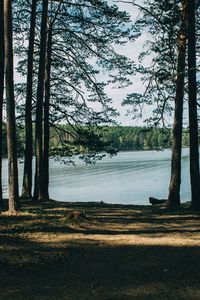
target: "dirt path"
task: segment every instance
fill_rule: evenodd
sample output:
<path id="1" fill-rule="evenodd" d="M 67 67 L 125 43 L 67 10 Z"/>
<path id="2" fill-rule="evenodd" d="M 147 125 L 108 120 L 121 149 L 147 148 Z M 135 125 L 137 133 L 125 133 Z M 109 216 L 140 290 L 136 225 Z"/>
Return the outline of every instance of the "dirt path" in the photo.
<path id="1" fill-rule="evenodd" d="M 200 216 L 187 210 L 183 210 L 171 213 L 161 208 L 155 208 L 148 206 L 134 206 L 112 205 L 89 203 L 66 203 L 50 202 L 39 206 L 32 206 L 26 203 L 23 206 L 22 212 L 15 216 L 10 216 L 5 213 L 0 213 L 0 299 L 33 299 L 80 300 L 155 299 L 200 299 Z M 82 217 L 74 217 L 73 212 L 84 212 Z"/>

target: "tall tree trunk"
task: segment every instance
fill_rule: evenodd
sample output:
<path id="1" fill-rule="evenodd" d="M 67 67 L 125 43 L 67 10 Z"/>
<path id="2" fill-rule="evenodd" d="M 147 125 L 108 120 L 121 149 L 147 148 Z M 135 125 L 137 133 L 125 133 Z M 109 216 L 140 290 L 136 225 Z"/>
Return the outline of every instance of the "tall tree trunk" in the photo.
<path id="1" fill-rule="evenodd" d="M 4 34 L 5 40 L 5 72 L 6 94 L 7 121 L 7 137 L 8 159 L 8 175 L 9 181 L 8 179 L 9 201 L 9 212 L 15 212 L 19 207 L 18 179 L 17 153 L 16 133 L 15 112 L 14 90 L 13 71 L 13 52 L 12 29 L 12 0 L 4 0 L 4 30 L 5 36 Z"/>
<path id="2" fill-rule="evenodd" d="M 42 19 L 41 23 L 40 36 L 40 49 L 39 66 L 38 81 L 37 94 L 36 113 L 35 136 L 35 151 L 36 157 L 35 174 L 34 197 L 34 201 L 39 201 L 44 200 L 43 183 L 42 184 L 43 178 L 43 108 L 44 86 L 45 73 L 46 49 L 47 27 L 48 4 L 48 0 L 43 0 Z"/>
<path id="3" fill-rule="evenodd" d="M 36 11 L 36 0 L 32 0 L 31 15 L 30 24 L 30 28 L 29 43 L 28 52 L 27 75 L 27 91 L 26 95 L 25 114 L 25 152 L 24 171 L 23 178 L 22 197 L 27 198 L 32 198 L 32 160 L 33 148 L 32 119 L 32 102 L 33 80 L 33 67 L 34 45 L 35 33 Z"/>
<path id="4" fill-rule="evenodd" d="M 190 144 L 190 168 L 191 190 L 191 204 L 192 208 L 196 210 L 200 210 L 200 181 L 199 166 L 198 131 L 197 103 L 197 93 L 196 70 L 196 39 L 195 16 L 195 0 L 189 0 L 188 3 L 188 78 L 189 100 L 189 122 Z"/>
<path id="5" fill-rule="evenodd" d="M 175 104 L 174 118 L 173 129 L 173 140 L 172 147 L 171 170 L 171 175 L 169 188 L 168 203 L 169 207 L 178 207 L 180 204 L 180 197 L 181 175 L 181 160 L 182 138 L 182 134 L 183 112 L 184 88 L 185 73 L 186 53 L 187 28 L 187 0 L 184 0 L 182 4 L 182 14 L 181 27 L 178 36 L 178 46 L 177 69 L 176 89 Z"/>
<path id="6" fill-rule="evenodd" d="M 49 197 L 49 141 L 50 137 L 49 118 L 49 113 L 50 93 L 50 86 L 51 66 L 52 45 L 52 25 L 50 24 L 48 33 L 47 50 L 47 56 L 46 71 L 45 88 L 45 92 L 44 113 L 44 160 L 43 158 L 44 166 L 43 164 L 44 170 L 44 183 L 43 181 L 44 187 L 44 194 L 46 199 L 50 198 Z"/>
<path id="7" fill-rule="evenodd" d="M 2 190 L 2 142 L 1 144 L 2 138 L 2 127 L 3 119 L 2 121 L 3 102 L 4 84 L 4 3 L 2 0 L 0 3 L 0 208 L 3 207 Z"/>

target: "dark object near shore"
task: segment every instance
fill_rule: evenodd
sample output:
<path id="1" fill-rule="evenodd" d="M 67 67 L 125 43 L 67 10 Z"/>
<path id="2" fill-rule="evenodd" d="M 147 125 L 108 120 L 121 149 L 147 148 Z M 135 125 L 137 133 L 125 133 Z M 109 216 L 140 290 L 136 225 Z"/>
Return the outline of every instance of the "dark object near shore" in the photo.
<path id="1" fill-rule="evenodd" d="M 80 211 L 82 212 L 70 212 L 67 216 L 69 220 L 74 219 L 86 219 L 86 215 L 85 211 Z"/>
<path id="2" fill-rule="evenodd" d="M 167 203 L 167 200 L 165 199 L 158 199 L 153 197 L 149 197 L 149 200 L 150 204 L 155 205 L 160 204 Z"/>

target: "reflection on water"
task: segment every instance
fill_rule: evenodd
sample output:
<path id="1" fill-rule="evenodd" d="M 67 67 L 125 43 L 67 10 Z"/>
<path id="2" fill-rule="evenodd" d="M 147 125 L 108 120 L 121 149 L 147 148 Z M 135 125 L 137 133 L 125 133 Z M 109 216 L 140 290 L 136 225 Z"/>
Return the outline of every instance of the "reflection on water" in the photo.
<path id="1" fill-rule="evenodd" d="M 171 150 L 163 151 L 149 151 L 127 152 L 121 152 L 116 156 L 112 158 L 105 158 L 94 166 L 87 166 L 81 161 L 77 160 L 76 166 L 65 165 L 50 159 L 50 197 L 54 199 L 65 201 L 102 201 L 112 203 L 137 204 L 148 204 L 148 199 L 150 195 L 159 198 L 166 198 L 168 194 L 168 187 L 170 175 L 170 168 Z M 182 178 L 181 197 L 182 201 L 186 201 L 190 199 L 189 173 L 189 168 L 188 149 L 183 149 L 182 170 Z M 3 184 L 4 196 L 7 196 L 7 160 L 3 159 Z M 19 164 L 19 179 L 21 188 L 23 164 Z"/>

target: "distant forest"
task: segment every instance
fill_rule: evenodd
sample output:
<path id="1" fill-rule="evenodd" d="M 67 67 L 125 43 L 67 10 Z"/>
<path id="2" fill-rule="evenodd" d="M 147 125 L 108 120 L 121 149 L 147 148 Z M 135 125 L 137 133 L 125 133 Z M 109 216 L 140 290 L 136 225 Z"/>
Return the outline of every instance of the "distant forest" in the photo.
<path id="1" fill-rule="evenodd" d="M 106 131 L 103 134 L 105 139 L 112 142 L 112 146 L 120 150 L 157 150 L 167 148 L 171 148 L 172 144 L 172 129 L 155 128 L 139 127 L 119 126 L 121 127 L 108 127 Z M 183 136 L 182 147 L 189 147 L 189 135 L 187 130 L 183 130 Z"/>
<path id="2" fill-rule="evenodd" d="M 171 148 L 172 144 L 172 129 L 154 128 L 141 127 L 123 126 L 109 126 L 100 129 L 98 133 L 104 141 L 109 143 L 112 147 L 119 151 L 136 150 L 158 150 L 166 148 Z M 70 149 L 75 149 L 73 138 L 73 133 L 69 127 L 65 125 L 59 125 L 63 130 L 63 134 L 58 136 L 57 132 L 52 128 L 51 133 L 50 145 L 51 153 L 56 153 L 56 149 L 63 147 L 63 141 Z M 24 154 L 25 141 L 24 128 L 18 126 L 17 130 L 18 150 L 18 155 L 21 156 Z M 182 146 L 185 147 L 189 147 L 189 137 L 188 130 L 184 129 L 183 133 Z M 6 156 L 7 154 L 6 135 L 6 131 L 4 126 L 2 143 L 3 149 L 3 155 Z M 81 153 L 86 151 L 86 150 L 76 145 L 76 150 L 74 150 L 74 153 Z M 199 135 L 199 144 L 200 142 L 200 133 Z"/>

